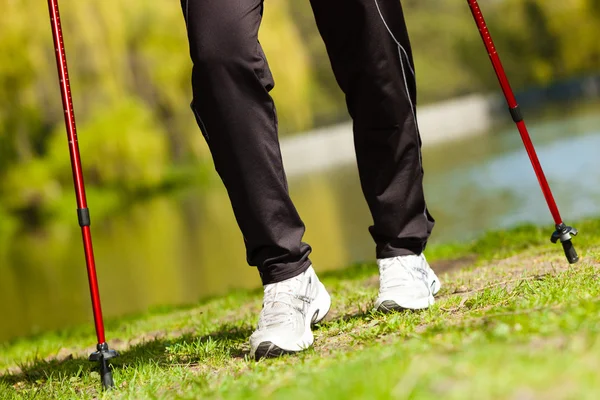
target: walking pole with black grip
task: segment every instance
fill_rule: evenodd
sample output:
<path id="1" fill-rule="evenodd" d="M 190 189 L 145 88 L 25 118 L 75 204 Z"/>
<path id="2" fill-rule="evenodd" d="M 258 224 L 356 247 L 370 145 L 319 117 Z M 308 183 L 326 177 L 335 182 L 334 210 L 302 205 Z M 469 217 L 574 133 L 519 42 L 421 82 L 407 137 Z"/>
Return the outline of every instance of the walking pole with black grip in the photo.
<path id="1" fill-rule="evenodd" d="M 561 242 L 566 256 L 569 263 L 576 263 L 579 258 L 571 241 L 572 237 L 577 235 L 578 231 L 574 228 L 564 224 L 561 217 L 552 193 L 541 166 L 521 113 L 520 109 L 508 80 L 492 39 L 479 6 L 477 0 L 467 0 L 476 24 L 478 28 L 507 102 L 511 116 L 516 124 L 539 183 L 544 196 L 554 220 L 556 229 L 551 238 L 552 243 Z"/>
<path id="2" fill-rule="evenodd" d="M 58 0 L 48 0 L 48 4 L 52 30 L 58 74 L 63 105 L 65 122 L 69 146 L 71 163 L 76 197 L 78 218 L 82 233 L 85 256 L 97 339 L 97 351 L 90 355 L 89 360 L 99 363 L 102 384 L 105 389 L 114 387 L 113 377 L 108 360 L 119 355 L 115 350 L 110 350 L 106 341 L 95 265 L 90 228 L 90 217 L 87 204 L 80 158 L 72 99 L 59 11 Z"/>

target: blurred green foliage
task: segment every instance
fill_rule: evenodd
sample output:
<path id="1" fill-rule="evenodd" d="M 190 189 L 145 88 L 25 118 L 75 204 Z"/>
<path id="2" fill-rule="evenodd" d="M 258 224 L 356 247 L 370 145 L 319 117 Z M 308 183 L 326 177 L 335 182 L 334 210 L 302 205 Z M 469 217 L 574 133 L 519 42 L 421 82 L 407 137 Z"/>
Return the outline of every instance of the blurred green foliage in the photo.
<path id="1" fill-rule="evenodd" d="M 191 97 L 189 60 L 185 29 L 179 2 L 170 0 L 122 1 L 60 0 L 62 19 L 79 131 L 79 140 L 87 182 L 96 190 L 118 193 L 121 197 L 162 187 L 170 178 L 174 166 L 190 165 L 209 158 L 188 106 Z M 0 0 L 0 182 L 0 220 L 7 220 L 7 215 L 47 216 L 53 214 L 72 190 L 71 175 L 46 4 L 12 0 Z M 600 0 L 482 0 L 481 5 L 512 84 L 516 89 L 600 71 Z M 347 118 L 344 101 L 330 70 L 328 58 L 315 26 L 308 1 L 267 0 L 260 36 L 277 83 L 273 93 L 277 104 L 282 135 Z M 468 93 L 495 89 L 496 80 L 465 1 L 425 0 L 403 0 L 415 57 L 420 103 L 436 101 Z"/>

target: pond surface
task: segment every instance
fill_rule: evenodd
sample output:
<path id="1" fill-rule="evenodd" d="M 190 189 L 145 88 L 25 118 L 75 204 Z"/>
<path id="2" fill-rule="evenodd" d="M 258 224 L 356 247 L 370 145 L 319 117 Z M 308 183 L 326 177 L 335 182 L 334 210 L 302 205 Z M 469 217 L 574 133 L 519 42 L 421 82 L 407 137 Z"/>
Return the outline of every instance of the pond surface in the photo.
<path id="1" fill-rule="evenodd" d="M 246 265 L 242 239 L 232 214 L 226 194 L 217 178 L 209 189 L 192 188 L 172 195 L 155 197 L 139 203 L 122 213 L 100 220 L 95 219 L 92 229 L 104 315 L 110 317 L 139 312 L 156 305 L 192 303 L 203 297 L 222 293 L 235 288 L 259 287 L 260 283 L 256 270 Z M 431 243 L 472 239 L 486 231 L 506 228 L 526 222 L 547 225 L 549 236 L 553 229 L 553 222 L 516 129 L 509 125 L 501 129 L 467 139 L 424 149 L 426 195 L 431 212 L 437 221 Z M 90 302 L 79 228 L 73 221 L 58 221 L 37 231 L 19 235 L 11 240 L 7 249 L 0 249 L 0 341 L 45 330 L 89 322 L 93 331 Z M 339 268 L 356 261 L 374 259 L 374 248 L 367 230 L 371 220 L 360 189 L 355 165 L 345 165 L 334 169 L 292 179 L 290 185 L 292 196 L 307 226 L 306 239 L 313 247 L 312 259 L 318 270 Z M 588 111 L 558 119 L 530 119 L 528 127 L 562 215 L 567 223 L 584 217 L 600 215 L 600 107 L 592 108 Z M 93 213 L 94 199 L 89 198 L 90 207 Z"/>

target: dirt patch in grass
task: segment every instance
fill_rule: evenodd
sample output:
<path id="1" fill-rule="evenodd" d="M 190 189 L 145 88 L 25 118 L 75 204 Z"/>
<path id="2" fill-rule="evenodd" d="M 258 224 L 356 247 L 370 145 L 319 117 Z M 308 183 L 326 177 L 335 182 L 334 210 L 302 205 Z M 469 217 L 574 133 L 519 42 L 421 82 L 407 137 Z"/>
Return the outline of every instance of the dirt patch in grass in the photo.
<path id="1" fill-rule="evenodd" d="M 437 260 L 430 263 L 431 267 L 435 270 L 436 274 L 441 275 L 456 271 L 472 265 L 477 261 L 477 257 L 475 254 L 455 259 L 443 260 Z"/>
<path id="2" fill-rule="evenodd" d="M 529 281 L 542 280 L 548 277 L 587 265 L 600 268 L 599 260 L 588 260 L 581 264 L 569 265 L 560 254 L 539 253 L 528 257 L 516 256 L 507 259 L 490 262 L 470 270 L 462 269 L 472 265 L 475 259 L 471 257 L 453 261 L 445 265 L 445 273 L 440 271 L 438 263 L 434 265 L 437 273 L 443 275 L 442 282 L 443 286 L 441 294 L 436 297 L 438 301 L 458 295 L 462 297 L 461 301 L 456 306 L 449 308 L 441 308 L 449 325 L 458 325 L 464 323 L 477 323 L 486 319 L 497 317 L 505 314 L 498 314 L 476 317 L 469 317 L 469 308 L 464 307 L 468 300 L 473 298 L 479 293 L 491 288 L 501 288 L 508 293 L 512 292 L 516 287 Z M 365 330 L 376 326 L 381 322 L 375 319 L 369 322 L 365 321 L 346 331 L 329 336 L 325 333 L 320 334 L 318 329 L 315 333 L 316 340 L 315 351 L 325 354 L 347 348 L 356 348 L 357 344 L 355 337 Z M 325 320 L 325 324 L 341 319 L 352 319 L 367 315 L 364 310 L 356 307 L 331 313 Z M 500 306 L 509 299 L 504 299 L 498 303 L 494 303 L 475 310 L 480 313 Z M 431 327 L 434 323 L 422 323 L 415 328 L 414 334 L 423 333 Z M 394 340 L 399 335 L 392 332 L 379 336 L 378 341 Z M 547 309 L 561 308 L 557 307 L 543 307 L 515 312 L 516 313 L 535 312 Z M 368 278 L 364 281 L 364 285 L 376 285 L 377 276 Z"/>
<path id="3" fill-rule="evenodd" d="M 459 270 L 447 277 L 448 284 L 442 288 L 442 292 L 438 298 L 448 297 L 456 294 L 469 295 L 489 288 L 501 286 L 507 288 L 513 287 L 524 280 L 540 279 L 549 274 L 553 275 L 578 267 L 569 265 L 564 258 L 554 253 L 540 253 L 526 257 L 520 255 L 501 260 L 492 261 L 471 270 L 462 272 Z M 598 262 L 591 261 L 585 264 L 599 266 Z"/>

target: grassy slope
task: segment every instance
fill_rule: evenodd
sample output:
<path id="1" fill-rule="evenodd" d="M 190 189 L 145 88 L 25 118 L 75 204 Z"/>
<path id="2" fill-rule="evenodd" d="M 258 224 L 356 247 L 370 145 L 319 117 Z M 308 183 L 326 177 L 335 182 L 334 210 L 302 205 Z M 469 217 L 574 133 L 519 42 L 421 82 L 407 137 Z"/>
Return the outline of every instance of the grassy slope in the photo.
<path id="1" fill-rule="evenodd" d="M 185 308 L 156 310 L 145 315 L 109 322 L 107 333 L 111 346 L 119 349 L 123 355 L 115 361 L 114 378 L 121 389 L 108 394 L 99 393 L 99 379 L 86 358 L 95 340 L 89 326 L 20 340 L 0 347 L 0 398 L 141 398 L 395 398 L 432 398 L 443 396 L 447 399 L 522 398 L 595 398 L 600 391 L 600 383 L 596 378 L 600 363 L 600 283 L 598 277 L 600 262 L 600 219 L 576 224 L 583 234 L 575 240 L 583 261 L 569 268 L 558 245 L 549 245 L 548 232 L 532 227 L 525 227 L 503 233 L 492 233 L 474 243 L 442 246 L 427 251 L 435 269 L 448 271 L 442 274 L 443 286 L 435 306 L 425 312 L 384 315 L 370 311 L 377 288 L 376 266 L 364 264 L 324 275 L 323 280 L 333 295 L 333 311 L 315 331 L 316 347 L 301 355 L 257 362 L 248 359 L 247 338 L 252 331 L 261 301 L 261 292 L 238 292 Z"/>

